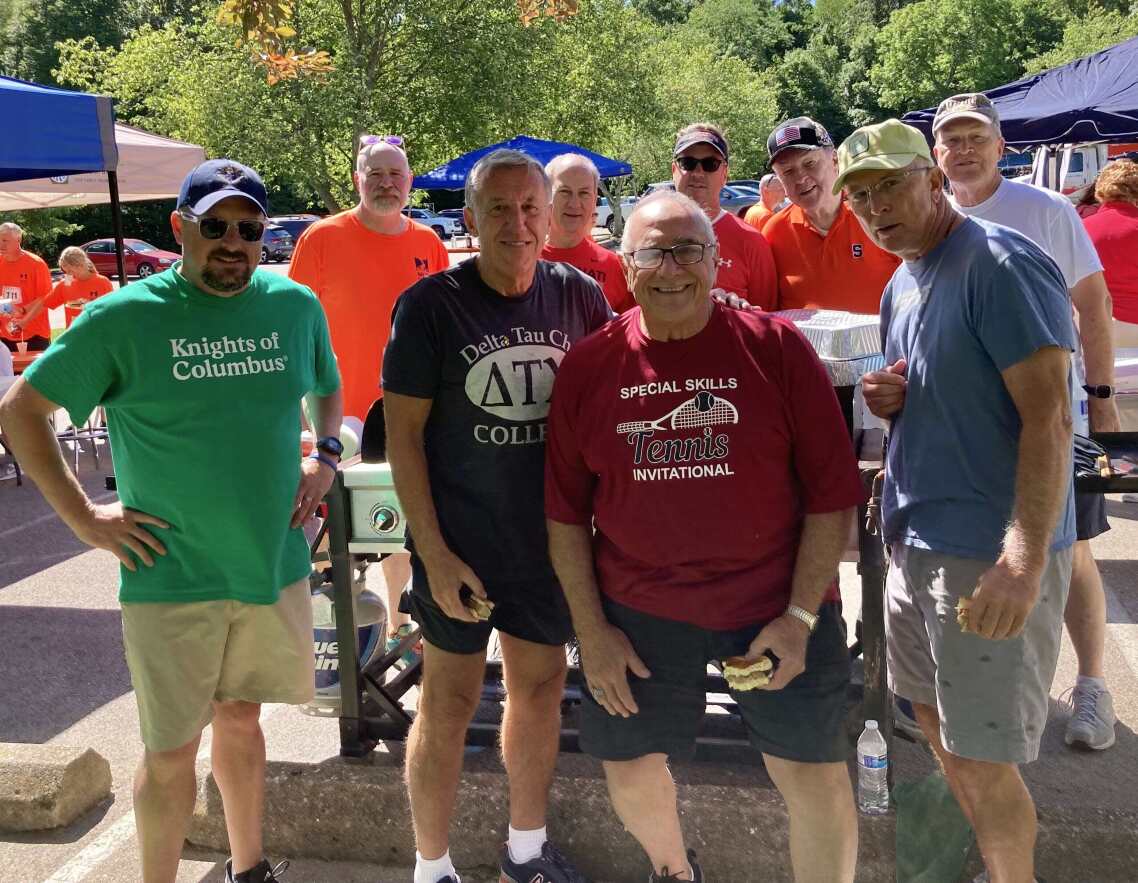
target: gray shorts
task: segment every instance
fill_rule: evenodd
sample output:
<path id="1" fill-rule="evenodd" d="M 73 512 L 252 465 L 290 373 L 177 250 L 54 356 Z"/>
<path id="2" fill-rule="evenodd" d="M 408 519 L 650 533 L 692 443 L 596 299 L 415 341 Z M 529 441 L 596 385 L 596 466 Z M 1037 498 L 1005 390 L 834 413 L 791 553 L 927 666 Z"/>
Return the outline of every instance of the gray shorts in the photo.
<path id="1" fill-rule="evenodd" d="M 1047 718 L 1049 694 L 1057 663 L 1072 562 L 1072 548 L 1051 554 L 1042 579 L 1040 596 L 1021 634 L 1015 639 L 995 641 L 959 631 L 955 610 L 958 598 L 971 596 L 981 575 L 992 565 L 991 561 L 968 559 L 896 543 L 893 548 L 886 588 L 886 616 L 887 656 L 890 687 L 898 695 L 938 709 L 942 744 L 954 755 L 989 762 L 1024 763 L 1036 759 Z"/>

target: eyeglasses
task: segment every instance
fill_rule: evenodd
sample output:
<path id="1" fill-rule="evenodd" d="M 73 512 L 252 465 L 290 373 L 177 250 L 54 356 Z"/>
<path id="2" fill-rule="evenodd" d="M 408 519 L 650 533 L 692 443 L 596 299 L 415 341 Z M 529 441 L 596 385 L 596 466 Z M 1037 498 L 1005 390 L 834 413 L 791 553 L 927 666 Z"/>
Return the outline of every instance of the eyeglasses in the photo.
<path id="1" fill-rule="evenodd" d="M 652 269 L 660 267 L 663 263 L 665 254 L 670 254 L 674 263 L 678 266 L 694 265 L 701 262 L 707 249 L 714 248 L 715 244 L 687 243 L 668 248 L 650 247 L 637 249 L 631 253 L 625 252 L 625 256 L 631 258 L 634 266 L 638 269 Z"/>
<path id="2" fill-rule="evenodd" d="M 688 156 L 682 156 L 675 159 L 678 166 L 685 172 L 691 172 L 700 166 L 704 172 L 711 173 L 717 171 L 724 162 L 723 158 L 713 157 L 707 157 L 699 158 Z"/>
<path id="3" fill-rule="evenodd" d="M 385 143 L 402 149 L 404 145 L 404 139 L 400 136 L 387 135 L 383 136 L 371 134 L 365 134 L 360 136 L 359 144 L 361 148 L 374 144 Z"/>
<path id="4" fill-rule="evenodd" d="M 930 171 L 932 167 L 920 167 L 907 170 L 898 174 L 887 177 L 872 185 L 854 190 L 847 190 L 846 197 L 851 206 L 859 209 L 867 206 L 871 196 L 887 199 L 894 197 L 903 183 L 910 175 Z"/>
<path id="5" fill-rule="evenodd" d="M 198 216 L 187 211 L 183 211 L 178 214 L 186 222 L 196 224 L 203 239 L 210 240 L 218 240 L 224 237 L 232 226 L 236 226 L 240 238 L 247 242 L 257 242 L 262 239 L 267 224 L 261 220 L 247 219 L 228 221 L 220 218 L 209 216 Z"/>

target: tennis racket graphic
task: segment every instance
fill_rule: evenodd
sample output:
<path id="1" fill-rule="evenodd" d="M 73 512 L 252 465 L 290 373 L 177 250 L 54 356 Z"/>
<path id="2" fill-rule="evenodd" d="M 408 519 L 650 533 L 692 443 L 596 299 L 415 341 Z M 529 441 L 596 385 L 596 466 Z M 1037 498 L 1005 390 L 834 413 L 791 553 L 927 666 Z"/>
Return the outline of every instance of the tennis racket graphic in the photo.
<path id="1" fill-rule="evenodd" d="M 739 420 L 738 412 L 733 404 L 706 391 L 701 391 L 694 397 L 684 402 L 667 414 L 652 421 L 634 421 L 617 424 L 616 433 L 623 434 L 653 430 L 692 428 L 728 424 L 737 424 Z"/>

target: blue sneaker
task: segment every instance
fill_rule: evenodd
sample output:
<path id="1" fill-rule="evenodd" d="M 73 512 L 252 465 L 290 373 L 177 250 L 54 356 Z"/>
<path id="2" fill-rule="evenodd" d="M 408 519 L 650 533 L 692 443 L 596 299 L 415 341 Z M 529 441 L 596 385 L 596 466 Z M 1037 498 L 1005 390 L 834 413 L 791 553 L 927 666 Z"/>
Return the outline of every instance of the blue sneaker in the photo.
<path id="1" fill-rule="evenodd" d="M 587 878 L 582 875 L 563 854 L 562 854 L 549 842 L 543 844 L 540 856 L 522 864 L 516 863 L 510 857 L 508 845 L 504 845 L 502 850 L 500 883 L 588 883 Z"/>

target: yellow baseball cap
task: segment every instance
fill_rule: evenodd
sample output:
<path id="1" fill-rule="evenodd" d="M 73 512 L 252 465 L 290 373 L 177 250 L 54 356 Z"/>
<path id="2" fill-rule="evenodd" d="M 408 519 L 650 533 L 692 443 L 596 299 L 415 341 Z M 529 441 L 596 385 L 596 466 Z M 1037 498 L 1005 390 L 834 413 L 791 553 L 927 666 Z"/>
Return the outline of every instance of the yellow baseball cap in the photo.
<path id="1" fill-rule="evenodd" d="M 890 119 L 880 123 L 862 127 L 853 132 L 838 148 L 838 176 L 833 188 L 833 194 L 839 193 L 846 178 L 856 172 L 874 170 L 897 170 L 905 168 L 918 158 L 933 162 L 930 150 L 924 136 L 919 130 L 896 119 Z"/>

